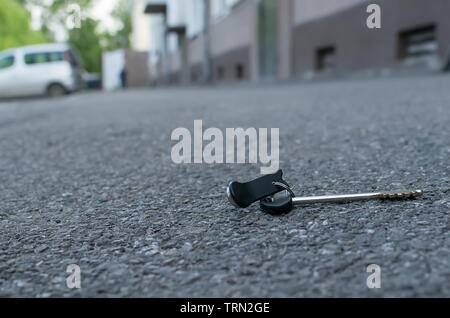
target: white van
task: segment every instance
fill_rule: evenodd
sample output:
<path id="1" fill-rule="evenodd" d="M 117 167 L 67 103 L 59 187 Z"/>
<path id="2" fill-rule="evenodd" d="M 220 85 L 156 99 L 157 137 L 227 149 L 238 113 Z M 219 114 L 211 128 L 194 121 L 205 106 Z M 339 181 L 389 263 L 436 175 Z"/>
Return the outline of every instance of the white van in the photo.
<path id="1" fill-rule="evenodd" d="M 75 51 L 70 45 L 64 44 L 46 44 L 42 45 L 37 45 L 21 47 L 0 52 L 0 97 L 11 97 L 46 94 L 53 97 L 59 96 L 76 91 L 82 88 L 83 84 L 82 77 L 82 71 L 79 59 Z"/>

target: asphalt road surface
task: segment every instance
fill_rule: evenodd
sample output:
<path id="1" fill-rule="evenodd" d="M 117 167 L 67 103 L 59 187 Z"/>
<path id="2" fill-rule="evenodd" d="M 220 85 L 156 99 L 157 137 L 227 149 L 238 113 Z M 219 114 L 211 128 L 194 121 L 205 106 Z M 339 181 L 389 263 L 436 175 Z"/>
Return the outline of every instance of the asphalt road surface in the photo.
<path id="1" fill-rule="evenodd" d="M 347 297 L 450 296 L 450 246 L 449 223 L 450 199 L 450 76 L 423 76 L 419 77 L 235 87 L 142 90 L 104 94 L 100 93 L 80 94 L 57 100 L 7 101 L 0 104 L 0 296 L 50 297 L 71 296 L 96 297 Z M 226 185 L 233 180 L 247 181 L 260 175 L 260 165 L 226 164 L 174 164 L 171 159 L 171 131 L 180 126 L 193 131 L 194 119 L 202 119 L 204 127 L 280 128 L 280 164 L 286 179 L 299 195 L 352 193 L 385 190 L 424 190 L 424 197 L 411 201 L 387 202 L 379 201 L 313 205 L 296 209 L 287 215 L 275 217 L 261 212 L 256 204 L 244 210 L 236 210 L 226 200 Z M 81 289 L 69 289 L 66 284 L 68 264 L 77 264 L 81 271 Z M 381 269 L 381 289 L 368 289 L 368 264 L 378 264 Z"/>

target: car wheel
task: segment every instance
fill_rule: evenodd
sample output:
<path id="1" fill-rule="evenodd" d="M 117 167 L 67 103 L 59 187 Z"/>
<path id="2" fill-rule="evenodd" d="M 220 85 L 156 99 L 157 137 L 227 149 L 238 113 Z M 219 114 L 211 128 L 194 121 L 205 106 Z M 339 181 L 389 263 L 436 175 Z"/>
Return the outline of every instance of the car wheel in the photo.
<path id="1" fill-rule="evenodd" d="M 53 84 L 49 86 L 47 90 L 47 95 L 52 98 L 60 97 L 65 95 L 67 92 L 65 88 L 62 85 L 58 84 Z"/>

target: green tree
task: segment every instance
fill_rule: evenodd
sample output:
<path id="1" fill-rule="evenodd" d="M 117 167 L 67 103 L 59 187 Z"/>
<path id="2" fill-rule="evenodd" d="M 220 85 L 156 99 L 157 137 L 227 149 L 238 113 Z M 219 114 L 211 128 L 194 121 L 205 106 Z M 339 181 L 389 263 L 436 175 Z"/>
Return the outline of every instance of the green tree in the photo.
<path id="1" fill-rule="evenodd" d="M 69 35 L 68 42 L 74 45 L 79 51 L 84 63 L 85 69 L 89 72 L 101 72 L 101 62 L 102 52 L 119 49 L 126 49 L 130 47 L 130 35 L 132 31 L 132 25 L 130 11 L 130 2 L 127 0 L 120 0 L 112 12 L 112 16 L 121 23 L 121 27 L 116 32 L 112 33 L 106 31 L 99 33 L 98 30 L 98 26 L 99 22 L 86 17 L 81 20 L 80 28 L 76 28 L 69 31 Z"/>
<path id="2" fill-rule="evenodd" d="M 41 32 L 33 31 L 30 26 L 30 15 L 24 7 L 12 0 L 0 0 L 0 50 L 21 46 L 47 42 L 46 38 Z"/>
<path id="3" fill-rule="evenodd" d="M 126 49 L 130 48 L 130 35 L 132 32 L 132 23 L 130 9 L 130 0 L 120 0 L 117 4 L 112 13 L 112 17 L 116 19 L 122 26 L 114 33 L 105 32 L 103 36 L 104 36 L 106 44 L 104 49 L 110 50 L 121 49 Z"/>
<path id="4" fill-rule="evenodd" d="M 44 0 L 12 0 L 24 7 L 31 6 L 39 7 L 41 10 L 41 26 L 42 33 L 46 34 L 48 38 L 53 39 L 54 35 L 52 31 L 51 25 L 58 24 L 65 27 L 67 20 L 71 15 L 76 14 L 73 10 L 74 5 L 78 6 L 79 8 L 80 19 L 87 16 L 87 11 L 92 7 L 93 0 L 54 0 L 50 1 Z"/>
<path id="5" fill-rule="evenodd" d="M 79 28 L 75 28 L 69 31 L 68 38 L 68 42 L 75 46 L 80 53 L 85 69 L 89 72 L 101 72 L 101 64 L 102 48 L 100 44 L 101 40 L 101 37 L 97 30 L 99 22 L 90 18 L 86 18 L 82 20 Z"/>

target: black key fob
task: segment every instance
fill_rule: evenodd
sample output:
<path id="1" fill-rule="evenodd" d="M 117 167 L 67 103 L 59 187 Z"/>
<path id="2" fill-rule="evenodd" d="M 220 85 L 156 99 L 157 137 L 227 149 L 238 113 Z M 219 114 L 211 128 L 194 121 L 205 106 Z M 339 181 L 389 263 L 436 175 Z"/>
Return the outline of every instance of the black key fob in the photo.
<path id="1" fill-rule="evenodd" d="M 277 215 L 289 213 L 293 208 L 293 203 L 291 194 L 287 191 L 283 191 L 276 194 L 265 198 L 260 200 L 260 207 L 263 211 L 273 215 Z"/>
<path id="2" fill-rule="evenodd" d="M 282 179 L 283 172 L 280 170 L 274 174 L 267 175 L 246 183 L 234 182 L 230 183 L 227 189 L 227 193 L 228 199 L 235 207 L 241 208 L 245 208 L 249 206 L 253 203 L 257 201 L 267 197 L 275 194 L 284 190 L 283 188 L 278 185 L 274 185 L 277 183 L 281 183 L 288 187 L 290 186 Z"/>

